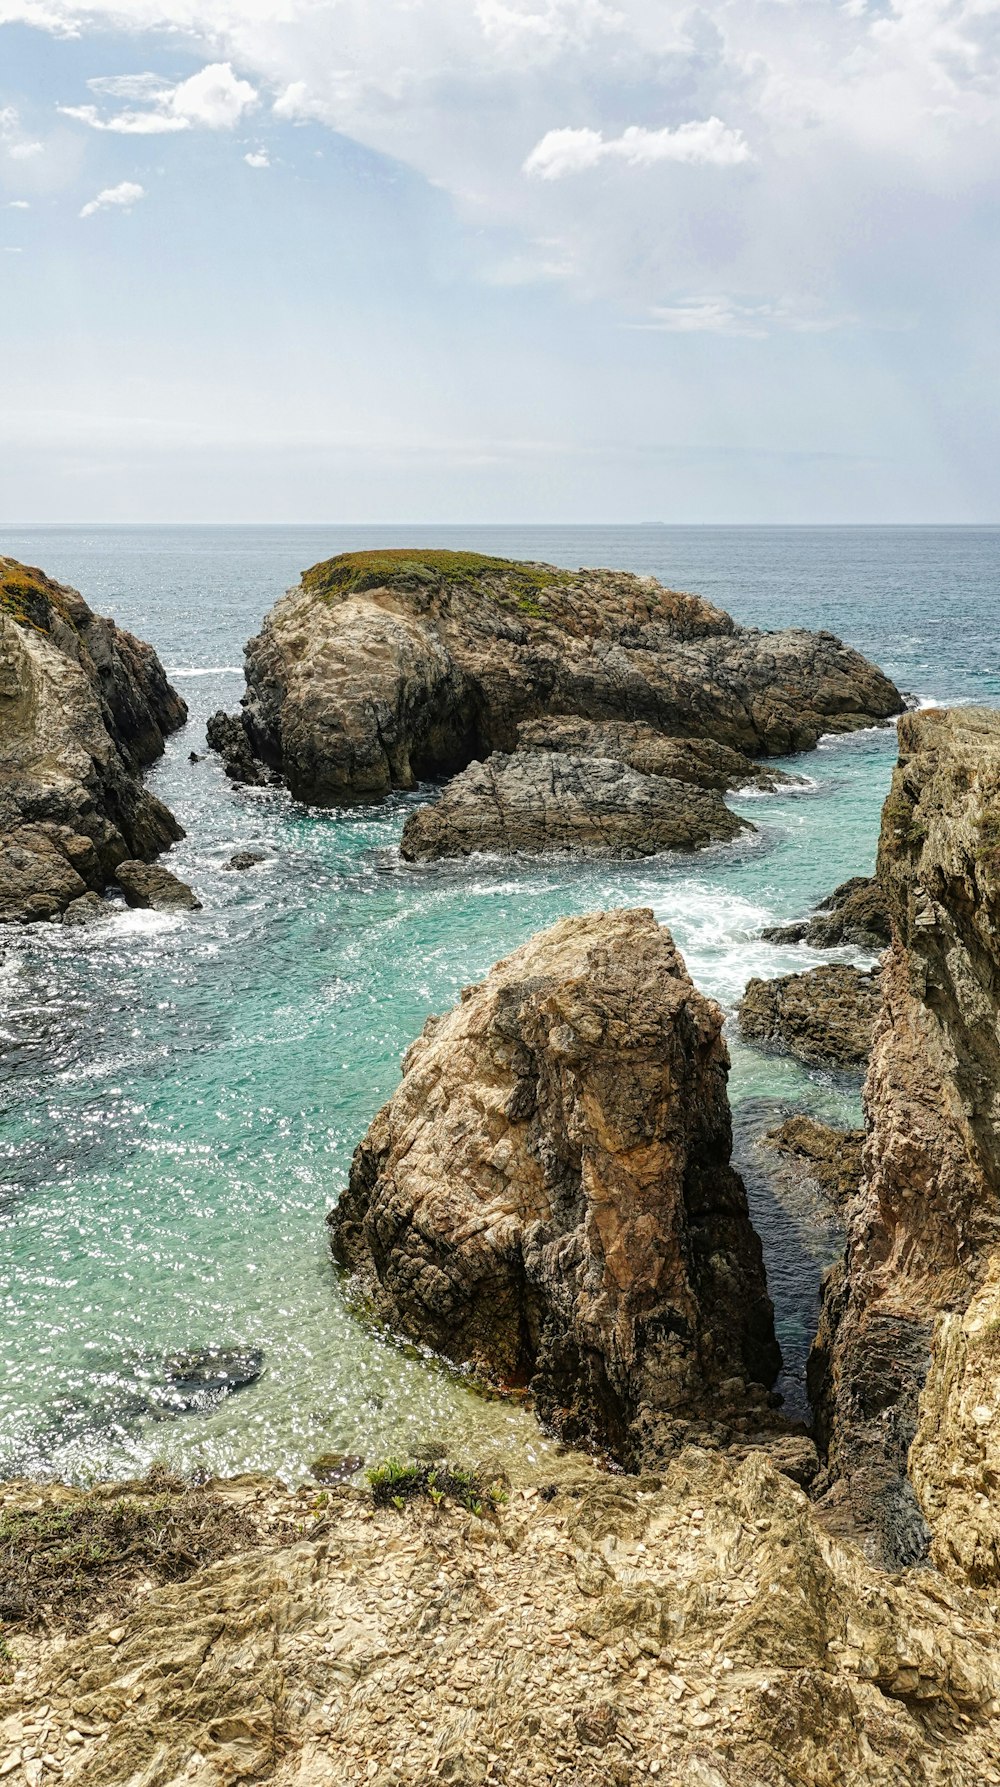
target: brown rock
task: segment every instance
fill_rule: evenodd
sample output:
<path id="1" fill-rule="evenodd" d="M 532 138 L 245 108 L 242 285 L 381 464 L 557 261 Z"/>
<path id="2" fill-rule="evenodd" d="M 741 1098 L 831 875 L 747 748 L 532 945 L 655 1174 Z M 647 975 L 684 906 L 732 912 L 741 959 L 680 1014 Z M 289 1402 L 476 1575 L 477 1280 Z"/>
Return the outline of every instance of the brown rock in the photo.
<path id="1" fill-rule="evenodd" d="M 541 752 L 508 756 L 496 753 L 484 763 L 475 762 L 446 786 L 436 803 L 418 808 L 406 822 L 399 848 L 405 860 L 416 861 L 486 852 L 505 854 L 555 852 L 632 857 L 651 855 L 667 849 L 695 849 L 754 829 L 728 809 L 719 793 L 662 777 L 640 775 L 620 761 Z"/>
<path id="2" fill-rule="evenodd" d="M 169 685 L 153 649 L 91 611 L 78 593 L 13 560 L 0 557 L 0 922 L 26 922 L 55 917 L 88 891 L 102 892 L 123 858 L 152 856 L 183 834 L 167 808 L 141 785 L 140 773 L 163 749 L 165 734 L 183 723 L 187 708 Z"/>
<path id="3" fill-rule="evenodd" d="M 842 1130 L 804 1114 L 795 1114 L 767 1132 L 762 1140 L 783 1155 L 799 1163 L 838 1206 L 856 1192 L 861 1180 L 864 1130 Z"/>
<path id="4" fill-rule="evenodd" d="M 882 993 L 879 970 L 867 972 L 844 964 L 832 964 L 770 980 L 751 979 L 738 1008 L 741 1031 L 746 1040 L 787 1051 L 810 1063 L 827 1063 L 846 1068 L 858 1067 L 867 1060 Z"/>
<path id="5" fill-rule="evenodd" d="M 374 799 L 423 779 L 450 775 L 494 751 L 511 752 L 521 723 L 562 714 L 598 721 L 636 721 L 668 736 L 710 739 L 746 755 L 774 756 L 814 746 L 824 732 L 849 730 L 901 711 L 902 697 L 882 673 L 830 634 L 791 630 L 769 635 L 737 627 L 730 617 L 700 598 L 664 589 L 656 580 L 602 569 L 573 572 L 468 553 L 397 551 L 343 555 L 314 567 L 278 602 L 246 650 L 247 691 L 235 734 L 227 715 L 213 721 L 209 733 L 238 777 L 248 776 L 248 758 L 280 773 L 296 798 L 323 805 Z"/>
<path id="6" fill-rule="evenodd" d="M 721 1012 L 696 991 L 669 936 L 648 911 L 617 911 L 563 920 L 502 961 L 445 1016 L 431 1020 L 404 1060 L 402 1082 L 354 1155 L 349 1186 L 329 1220 L 334 1256 L 353 1271 L 378 1316 L 490 1379 L 531 1386 L 542 1414 L 566 1434 L 596 1438 L 622 1455 L 656 1456 L 689 1422 L 761 1406 L 779 1363 L 758 1241 L 750 1225 L 743 1186 L 729 1165 L 731 1137 Z"/>
<path id="7" fill-rule="evenodd" d="M 642 775 L 661 776 L 724 792 L 748 786 L 767 791 L 801 780 L 782 771 L 763 768 L 741 752 L 708 738 L 668 737 L 649 724 L 625 721 L 595 721 L 559 714 L 523 722 L 518 726 L 516 746 L 519 751 L 565 752 L 573 756 L 593 756 L 620 760 Z"/>
<path id="8" fill-rule="evenodd" d="M 964 1330 L 963 1318 L 993 1270 L 1000 1233 L 1000 713 L 963 709 L 907 715 L 900 723 L 900 759 L 883 812 L 878 871 L 892 914 L 893 942 L 884 975 L 884 1000 L 865 1091 L 868 1131 L 863 1184 L 848 1206 L 845 1269 L 831 1282 L 811 1374 L 832 1470 L 861 1531 L 878 1554 L 897 1564 L 920 1554 L 941 1517 L 951 1529 L 974 1474 L 953 1435 L 967 1423 L 966 1386 L 991 1379 L 986 1353 Z M 917 1401 L 930 1368 L 941 1432 L 937 1441 L 925 1422 L 920 1450 L 920 1506 L 907 1475 L 907 1455 L 917 1427 Z M 996 1413 L 973 1418 L 972 1451 L 985 1458 Z M 988 1547 L 982 1533 L 969 1543 L 970 1571 L 981 1572 Z M 946 1534 L 940 1543 L 956 1564 L 962 1550 Z M 953 1462 L 957 1471 L 954 1503 L 944 1490 Z M 993 1412 L 997 1403 L 990 1390 L 976 1406 Z"/>
<path id="9" fill-rule="evenodd" d="M 761 933 L 767 940 L 782 943 L 806 943 L 818 948 L 852 945 L 861 949 L 881 950 L 889 943 L 891 930 L 887 903 L 876 878 L 856 877 L 840 885 L 817 909 L 812 917 L 785 925 L 767 928 Z"/>
<path id="10" fill-rule="evenodd" d="M 190 887 L 160 864 L 147 864 L 136 861 L 127 861 L 119 864 L 116 870 L 116 878 L 130 906 L 158 910 L 200 910 L 202 905 Z"/>

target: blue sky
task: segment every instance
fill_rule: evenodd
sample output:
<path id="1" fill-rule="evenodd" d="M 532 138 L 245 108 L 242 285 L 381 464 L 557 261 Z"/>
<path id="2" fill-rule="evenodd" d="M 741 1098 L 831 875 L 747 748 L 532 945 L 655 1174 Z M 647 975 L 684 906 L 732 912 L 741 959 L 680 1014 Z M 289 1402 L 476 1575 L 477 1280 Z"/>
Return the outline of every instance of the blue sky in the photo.
<path id="1" fill-rule="evenodd" d="M 695 7 L 647 0 L 255 0 L 0 0 L 0 518 L 7 520 L 680 521 L 997 521 L 1000 0 L 735 0 Z"/>

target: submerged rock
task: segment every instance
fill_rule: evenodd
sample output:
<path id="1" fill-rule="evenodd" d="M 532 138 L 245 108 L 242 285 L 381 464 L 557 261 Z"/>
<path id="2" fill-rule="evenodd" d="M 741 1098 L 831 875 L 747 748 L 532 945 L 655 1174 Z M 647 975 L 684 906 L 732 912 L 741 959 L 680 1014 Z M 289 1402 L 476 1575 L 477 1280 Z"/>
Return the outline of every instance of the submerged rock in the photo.
<path id="1" fill-rule="evenodd" d="M 136 861 L 125 861 L 116 866 L 115 876 L 130 906 L 158 910 L 201 910 L 201 903 L 189 886 L 160 864 L 147 864 Z"/>
<path id="2" fill-rule="evenodd" d="M 250 850 L 236 851 L 222 868 L 226 871 L 246 871 L 266 861 L 266 854 L 260 851 Z"/>
<path id="3" fill-rule="evenodd" d="M 865 971 L 843 964 L 832 964 L 770 980 L 750 979 L 738 1009 L 741 1033 L 747 1041 L 786 1051 L 809 1063 L 825 1063 L 844 1068 L 857 1068 L 867 1061 L 881 998 L 880 970 Z"/>
<path id="4" fill-rule="evenodd" d="M 818 906 L 813 916 L 784 925 L 766 928 L 761 934 L 765 939 L 779 943 L 806 943 L 817 948 L 848 945 L 880 952 L 890 942 L 891 928 L 887 902 L 876 878 L 855 877 L 837 887 L 829 897 Z"/>
<path id="5" fill-rule="evenodd" d="M 185 723 L 187 708 L 169 684 L 152 648 L 92 612 L 78 593 L 9 558 L 0 558 L 0 922 L 31 922 L 56 918 L 74 902 L 106 889 L 122 859 L 151 858 L 183 834 L 169 810 L 143 786 L 140 772 L 162 752 L 166 734 Z"/>
<path id="6" fill-rule="evenodd" d="M 787 1159 L 797 1162 L 816 1182 L 824 1193 L 839 1207 L 858 1190 L 861 1180 L 864 1131 L 859 1129 L 843 1130 L 800 1112 L 789 1117 L 764 1135 L 763 1142 Z"/>
<path id="7" fill-rule="evenodd" d="M 921 1556 L 926 1546 L 951 1570 L 984 1581 L 1000 1552 L 990 1459 L 1000 1448 L 1000 1377 L 992 1358 L 991 1322 L 1000 1231 L 1000 712 L 960 708 L 909 714 L 899 724 L 899 761 L 882 815 L 878 873 L 892 916 L 893 940 L 884 974 L 884 999 L 865 1090 L 868 1135 L 863 1183 L 848 1206 L 845 1266 L 829 1283 L 810 1375 L 838 1500 L 876 1555 L 895 1566 Z M 920 1440 L 906 1469 L 919 1422 Z"/>
<path id="8" fill-rule="evenodd" d="M 709 739 L 748 756 L 774 756 L 813 747 L 824 732 L 852 730 L 900 712 L 903 698 L 885 675 L 831 634 L 792 629 L 769 635 L 736 626 L 731 617 L 697 597 L 667 590 L 655 580 L 607 570 L 576 571 L 464 553 L 413 550 L 347 554 L 315 566 L 277 603 L 246 650 L 247 693 L 239 716 L 215 716 L 208 735 L 236 780 L 280 774 L 295 798 L 324 806 L 372 799 L 465 769 L 472 760 L 516 749 L 520 724 L 556 715 L 606 722 L 639 722 L 666 736 Z"/>
<path id="9" fill-rule="evenodd" d="M 153 1391 L 153 1400 L 159 1406 L 173 1413 L 213 1406 L 225 1396 L 254 1383 L 260 1378 L 264 1365 L 264 1354 L 260 1348 L 212 1346 L 168 1355 L 162 1362 L 162 1387 Z"/>
<path id="10" fill-rule="evenodd" d="M 513 853 L 563 852 L 628 857 L 651 855 L 667 849 L 694 849 L 754 829 L 730 811 L 718 793 L 662 777 L 640 775 L 620 761 L 541 752 L 508 756 L 496 753 L 484 763 L 475 763 L 449 783 L 435 803 L 417 809 L 406 822 L 399 847 L 405 860 L 417 861 L 482 852 Z"/>
<path id="11" fill-rule="evenodd" d="M 531 1387 L 542 1415 L 569 1437 L 594 1439 L 627 1460 L 660 1458 L 696 1425 L 730 1435 L 753 1431 L 780 1363 L 758 1240 L 750 1224 L 744 1188 L 730 1165 L 731 1134 L 721 1011 L 694 988 L 670 937 L 648 911 L 615 911 L 562 920 L 501 962 L 445 1016 L 431 1019 L 404 1059 L 402 1082 L 355 1153 L 348 1187 L 330 1218 L 331 1247 L 381 1318 L 490 1380 Z"/>
<path id="12" fill-rule="evenodd" d="M 519 751 L 565 752 L 570 755 L 617 759 L 644 776 L 662 776 L 723 792 L 750 786 L 765 792 L 796 783 L 801 779 L 760 765 L 739 751 L 708 738 L 668 737 L 649 724 L 625 721 L 594 721 L 570 715 L 556 715 L 523 722 L 518 727 L 516 745 Z"/>

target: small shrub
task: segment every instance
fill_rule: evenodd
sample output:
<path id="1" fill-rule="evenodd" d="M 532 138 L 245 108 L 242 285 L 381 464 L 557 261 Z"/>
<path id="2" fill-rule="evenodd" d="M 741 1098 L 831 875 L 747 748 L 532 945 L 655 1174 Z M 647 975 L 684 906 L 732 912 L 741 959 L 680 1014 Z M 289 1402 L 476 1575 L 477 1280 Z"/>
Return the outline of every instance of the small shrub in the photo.
<path id="1" fill-rule="evenodd" d="M 505 1484 L 499 1479 L 487 1480 L 476 1472 L 443 1463 L 431 1465 L 414 1462 L 402 1462 L 392 1458 L 367 1473 L 375 1506 L 394 1506 L 401 1510 L 409 1501 L 426 1498 L 437 1508 L 451 1500 L 478 1517 L 495 1512 L 507 1498 Z"/>

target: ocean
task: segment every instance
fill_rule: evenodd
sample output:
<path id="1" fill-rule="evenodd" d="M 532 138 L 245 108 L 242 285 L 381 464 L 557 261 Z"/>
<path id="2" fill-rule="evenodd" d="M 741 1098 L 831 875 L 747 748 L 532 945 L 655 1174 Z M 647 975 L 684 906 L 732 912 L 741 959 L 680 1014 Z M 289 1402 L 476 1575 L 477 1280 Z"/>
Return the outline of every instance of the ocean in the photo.
<path id="1" fill-rule="evenodd" d="M 446 1008 L 501 955 L 562 914 L 611 906 L 650 906 L 674 933 L 696 982 L 731 1011 L 748 978 L 864 955 L 766 944 L 761 927 L 805 912 L 844 878 L 873 870 L 880 810 L 896 753 L 893 727 L 832 739 L 782 766 L 808 778 L 802 787 L 731 800 L 759 828 L 754 836 L 698 854 L 625 864 L 488 861 L 406 868 L 397 855 L 401 825 L 419 794 L 340 814 L 297 808 L 282 791 L 235 789 L 204 749 L 205 717 L 240 698 L 242 647 L 276 597 L 310 564 L 339 551 L 382 544 L 466 547 L 513 557 L 630 569 L 703 594 L 749 626 L 829 628 L 877 661 L 915 702 L 1000 704 L 1000 530 L 970 528 L 2 527 L 0 549 L 78 587 L 92 605 L 154 644 L 192 713 L 149 778 L 188 831 L 169 862 L 198 892 L 205 910 L 180 917 L 122 910 L 104 927 L 9 930 L 0 943 L 0 1475 L 130 1477 L 158 1459 L 184 1470 L 223 1474 L 254 1469 L 300 1481 L 321 1452 L 377 1459 L 431 1445 L 458 1457 L 494 1450 L 515 1475 L 551 1461 L 553 1447 L 523 1408 L 477 1394 L 449 1368 L 367 1325 L 328 1261 L 323 1220 L 345 1181 L 352 1151 L 398 1078 L 400 1056 L 429 1014 Z M 837 1251 L 836 1230 L 820 1211 L 789 1211 L 747 1170 L 786 1362 L 781 1387 L 793 1412 L 804 1412 L 804 1367 L 821 1271 Z M 760 1124 L 796 1107 L 844 1124 L 860 1120 L 859 1079 L 757 1052 L 732 1035 L 731 1093 L 740 1151 Z M 261 1349 L 260 1381 L 214 1406 L 166 1416 L 147 1395 L 165 1354 L 218 1344 Z M 266 863 L 245 874 L 223 870 L 234 849 L 263 849 Z"/>

